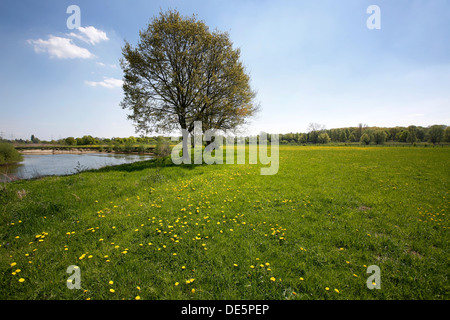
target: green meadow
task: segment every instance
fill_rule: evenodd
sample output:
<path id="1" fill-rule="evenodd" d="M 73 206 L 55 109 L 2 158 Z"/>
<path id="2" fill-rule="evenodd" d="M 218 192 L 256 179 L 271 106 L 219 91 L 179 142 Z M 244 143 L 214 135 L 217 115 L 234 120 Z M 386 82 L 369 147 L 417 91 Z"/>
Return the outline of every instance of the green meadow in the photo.
<path id="1" fill-rule="evenodd" d="M 271 176 L 260 175 L 261 165 L 172 165 L 170 158 L 154 160 L 84 172 L 75 175 L 5 183 L 0 186 L 0 299 L 262 299 L 448 299 L 449 289 L 449 171 L 450 148 L 384 147 L 325 147 L 281 146 L 279 172 Z M 381 289 L 368 290 L 366 283 L 368 278 L 367 267 L 377 265 L 381 271 Z M 81 289 L 68 289 L 67 280 L 72 275 L 65 271 L 72 265 L 80 267 Z"/>

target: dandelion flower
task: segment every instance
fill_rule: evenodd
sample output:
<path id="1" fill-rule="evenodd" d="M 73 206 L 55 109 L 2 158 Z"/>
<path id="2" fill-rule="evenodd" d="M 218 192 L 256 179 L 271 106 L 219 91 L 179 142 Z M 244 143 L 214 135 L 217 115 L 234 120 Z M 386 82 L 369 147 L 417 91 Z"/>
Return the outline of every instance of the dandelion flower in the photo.
<path id="1" fill-rule="evenodd" d="M 136 296 L 135 299 L 136 300 L 140 300 L 141 299 L 140 296 Z"/>
<path id="2" fill-rule="evenodd" d="M 25 281 L 25 279 L 24 278 L 20 278 L 18 281 L 21 283 Z"/>
<path id="3" fill-rule="evenodd" d="M 191 292 L 194 293 L 195 293 L 195 289 L 192 289 Z"/>
<path id="4" fill-rule="evenodd" d="M 112 281 L 109 281 L 110 286 L 111 285 L 115 283 L 111 280 Z"/>
<path id="5" fill-rule="evenodd" d="M 325 290 L 328 291 L 329 291 L 329 287 L 326 287 Z"/>
<path id="6" fill-rule="evenodd" d="M 302 277 L 300 277 L 300 281 L 304 281 L 304 278 Z"/>
<path id="7" fill-rule="evenodd" d="M 271 277 L 270 280 L 272 281 L 276 281 L 276 278 L 275 277 Z"/>
<path id="8" fill-rule="evenodd" d="M 339 290 L 335 288 L 334 291 L 338 293 L 339 293 Z"/>
<path id="9" fill-rule="evenodd" d="M 179 284 L 179 282 L 175 282 L 175 284 L 173 285 L 178 286 Z"/>
<path id="10" fill-rule="evenodd" d="M 115 290 L 111 288 L 109 291 L 112 293 L 116 292 L 115 291 Z"/>

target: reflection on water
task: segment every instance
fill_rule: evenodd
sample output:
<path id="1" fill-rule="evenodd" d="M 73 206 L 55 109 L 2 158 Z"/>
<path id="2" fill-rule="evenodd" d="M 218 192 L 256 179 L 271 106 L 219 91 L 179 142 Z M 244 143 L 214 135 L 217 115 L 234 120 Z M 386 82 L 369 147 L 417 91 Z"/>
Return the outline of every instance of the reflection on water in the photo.
<path id="1" fill-rule="evenodd" d="M 83 170 L 92 169 L 97 169 L 103 167 L 152 159 L 152 157 L 148 155 L 124 154 L 85 153 L 87 154 L 56 154 L 34 155 L 23 155 L 24 160 L 19 164 L 4 166 L 0 166 L 0 182 L 9 181 L 12 179 L 27 179 L 50 175 L 69 175 Z"/>

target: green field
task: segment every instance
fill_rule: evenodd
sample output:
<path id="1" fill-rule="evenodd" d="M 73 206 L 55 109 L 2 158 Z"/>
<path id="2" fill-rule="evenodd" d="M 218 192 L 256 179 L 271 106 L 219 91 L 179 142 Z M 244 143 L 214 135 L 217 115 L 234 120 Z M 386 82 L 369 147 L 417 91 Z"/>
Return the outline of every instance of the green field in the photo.
<path id="1" fill-rule="evenodd" d="M 449 287 L 449 171 L 450 148 L 346 147 L 319 147 L 281 146 L 279 174 L 262 177 L 259 165 L 220 165 L 172 166 L 169 159 L 143 162 L 102 169 L 64 177 L 49 177 L 31 181 L 18 181 L 0 186 L 0 299 L 323 299 L 449 299 Z M 366 268 L 375 264 L 381 269 L 381 289 L 368 290 Z M 71 264 L 81 269 L 81 289 L 67 289 L 68 269 Z"/>

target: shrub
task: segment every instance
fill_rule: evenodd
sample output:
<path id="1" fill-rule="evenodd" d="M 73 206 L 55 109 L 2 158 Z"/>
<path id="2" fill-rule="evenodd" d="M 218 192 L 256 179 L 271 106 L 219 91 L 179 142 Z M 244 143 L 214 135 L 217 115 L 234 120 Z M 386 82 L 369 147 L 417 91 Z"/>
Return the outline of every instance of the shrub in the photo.
<path id="1" fill-rule="evenodd" d="M 369 144 L 371 140 L 370 136 L 366 133 L 365 133 L 361 136 L 360 141 L 361 143 L 367 145 Z"/>
<path id="2" fill-rule="evenodd" d="M 23 160 L 23 156 L 16 150 L 12 144 L 8 143 L 0 143 L 0 165 L 6 164 L 10 164 L 19 162 Z"/>
<path id="3" fill-rule="evenodd" d="M 326 144 L 326 143 L 330 142 L 331 139 L 330 138 L 327 133 L 321 133 L 320 135 L 319 133 L 318 139 L 318 143 L 322 144 Z"/>
<path id="4" fill-rule="evenodd" d="M 159 157 L 165 157 L 169 155 L 171 151 L 169 144 L 169 142 L 165 139 L 161 137 L 159 137 L 156 144 L 155 151 L 155 155 Z"/>

